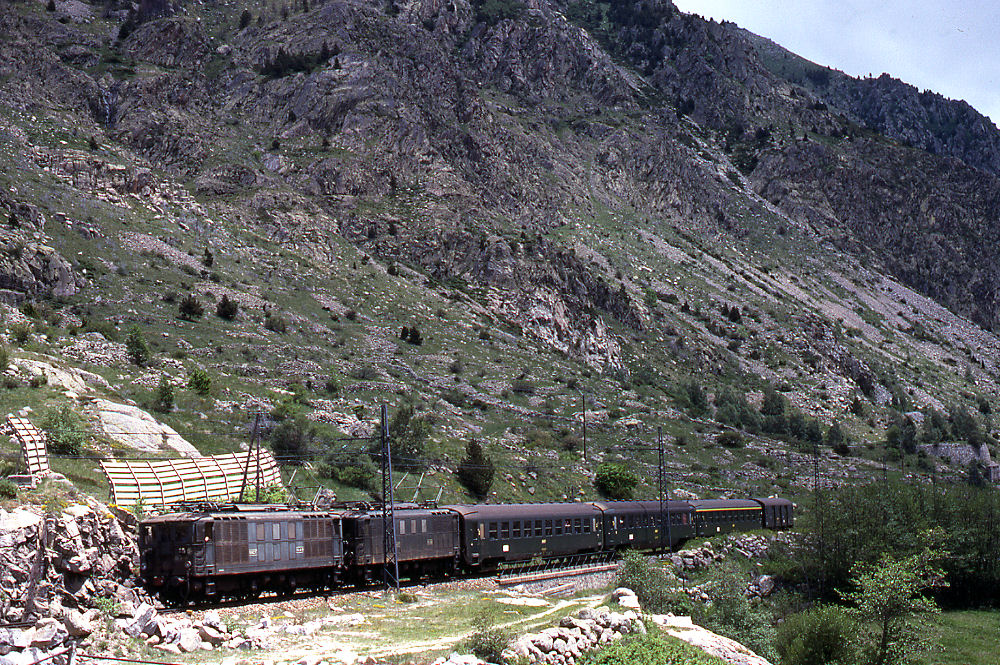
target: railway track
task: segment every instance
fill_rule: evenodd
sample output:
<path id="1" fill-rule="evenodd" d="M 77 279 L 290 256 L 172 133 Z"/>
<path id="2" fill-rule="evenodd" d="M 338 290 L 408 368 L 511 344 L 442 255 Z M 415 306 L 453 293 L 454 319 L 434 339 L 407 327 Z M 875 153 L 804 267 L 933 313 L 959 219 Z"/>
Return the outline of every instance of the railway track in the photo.
<path id="1" fill-rule="evenodd" d="M 581 556 L 551 560 L 525 562 L 516 566 L 506 566 L 496 573 L 477 576 L 458 576 L 445 580 L 404 581 L 400 588 L 423 587 L 432 588 L 449 584 L 468 582 L 495 583 L 502 588 L 527 583 L 548 581 L 610 571 L 618 568 L 620 562 L 611 552 L 599 555 Z M 185 605 L 172 605 L 158 611 L 167 615 L 216 609 L 228 609 L 259 605 L 264 606 L 304 600 L 384 590 L 386 586 L 379 582 L 365 585 L 343 587 L 336 590 L 306 591 L 280 595 L 269 591 L 254 599 L 230 599 L 211 602 L 198 602 Z"/>

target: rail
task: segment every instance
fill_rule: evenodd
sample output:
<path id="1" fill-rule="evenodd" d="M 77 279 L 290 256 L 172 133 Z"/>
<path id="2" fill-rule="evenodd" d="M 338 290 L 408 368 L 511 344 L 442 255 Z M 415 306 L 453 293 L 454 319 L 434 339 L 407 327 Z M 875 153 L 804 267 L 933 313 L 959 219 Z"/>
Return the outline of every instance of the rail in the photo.
<path id="1" fill-rule="evenodd" d="M 529 561 L 501 564 L 497 576 L 497 583 L 502 586 L 508 586 L 530 582 L 615 570 L 618 566 L 617 553 L 613 551 L 594 553 L 547 557 L 543 559 L 533 559 Z"/>

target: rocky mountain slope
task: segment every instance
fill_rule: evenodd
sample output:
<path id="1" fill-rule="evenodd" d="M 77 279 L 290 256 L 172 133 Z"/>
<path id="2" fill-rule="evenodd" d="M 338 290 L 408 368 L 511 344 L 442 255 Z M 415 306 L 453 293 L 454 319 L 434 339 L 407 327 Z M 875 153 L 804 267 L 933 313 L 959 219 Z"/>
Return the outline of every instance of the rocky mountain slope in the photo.
<path id="1" fill-rule="evenodd" d="M 12 370 L 0 400 L 4 408 L 48 410 L 98 396 L 156 408 L 158 383 L 173 386 L 175 404 L 159 417 L 206 453 L 233 450 L 249 436 L 253 414 L 283 403 L 329 429 L 302 433 L 319 451 L 352 452 L 328 434 L 369 435 L 378 403 L 413 404 L 433 422 L 426 483 L 462 497 L 450 474 L 469 437 L 482 438 L 498 460 L 497 499 L 591 495 L 595 461 L 633 456 L 649 493 L 655 455 L 618 448 L 624 442 L 652 443 L 658 425 L 669 435 L 671 484 L 698 492 L 787 492 L 808 484 L 809 459 L 793 433 L 748 428 L 746 448 L 718 447 L 719 424 L 722 398 L 701 406 L 693 385 L 715 397 L 733 389 L 756 409 L 773 387 L 798 411 L 849 432 L 853 457 L 824 453 L 830 482 L 869 474 L 897 410 L 972 409 L 984 427 L 997 393 L 997 199 L 1000 187 L 991 156 L 997 129 L 941 101 L 920 125 L 889 111 L 910 92 L 883 85 L 878 105 L 850 103 L 853 94 L 778 71 L 774 56 L 736 27 L 682 14 L 668 2 L 416 0 L 214 4 L 145 0 L 137 4 L 26 1 L 0 7 L 0 205 L 9 222 L 0 237 L 7 334 L 14 356 L 91 371 L 108 382 L 82 395 L 37 385 Z M 152 349 L 151 362 L 131 364 L 123 341 L 134 324 Z M 62 468 L 79 482 L 96 483 L 89 465 L 66 459 Z M 99 454 L 128 454 L 99 434 L 87 443 Z M 209 373 L 208 391 L 187 388 L 194 369 Z M 215 315 L 222 297 L 239 305 L 235 316 Z M 205 310 L 178 316 L 188 294 Z M 581 459 L 583 410 L 591 451 Z"/>

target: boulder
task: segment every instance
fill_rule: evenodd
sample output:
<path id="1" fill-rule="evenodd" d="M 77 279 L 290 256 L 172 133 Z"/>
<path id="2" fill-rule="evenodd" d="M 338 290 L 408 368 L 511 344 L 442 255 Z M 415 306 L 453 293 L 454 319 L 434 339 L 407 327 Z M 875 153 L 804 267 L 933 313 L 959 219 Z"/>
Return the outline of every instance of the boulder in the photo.
<path id="1" fill-rule="evenodd" d="M 64 625 L 69 635 L 76 638 L 84 638 L 93 633 L 95 628 L 93 622 L 84 614 L 76 610 L 71 609 L 66 612 L 63 618 Z"/>
<path id="2" fill-rule="evenodd" d="M 178 639 L 176 643 L 181 652 L 188 653 L 200 650 L 202 641 L 199 631 L 191 626 L 180 630 Z"/>
<path id="3" fill-rule="evenodd" d="M 775 586 L 775 580 L 773 576 L 767 575 L 761 575 L 757 582 L 758 593 L 762 597 L 766 597 L 773 593 Z"/>
<path id="4" fill-rule="evenodd" d="M 198 629 L 201 640 L 214 646 L 218 646 L 223 643 L 228 639 L 228 635 L 224 632 L 212 626 L 203 623 Z"/>

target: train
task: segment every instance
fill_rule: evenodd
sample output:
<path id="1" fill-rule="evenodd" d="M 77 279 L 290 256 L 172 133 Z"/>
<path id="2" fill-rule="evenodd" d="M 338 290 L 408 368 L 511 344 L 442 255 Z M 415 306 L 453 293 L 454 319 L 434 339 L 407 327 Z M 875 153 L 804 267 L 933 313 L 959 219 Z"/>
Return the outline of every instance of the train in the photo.
<path id="1" fill-rule="evenodd" d="M 320 509 L 273 505 L 232 504 L 195 506 L 145 519 L 139 523 L 140 575 L 144 588 L 169 603 L 255 598 L 265 591 L 286 595 L 299 590 L 332 590 L 369 583 L 380 575 L 386 564 L 383 511 L 377 505 L 357 504 Z M 505 565 L 541 559 L 557 560 L 631 549 L 648 551 L 674 549 L 688 539 L 756 529 L 787 529 L 793 526 L 793 503 L 783 498 L 680 500 L 644 500 L 509 504 L 468 504 L 428 507 L 410 504 L 394 506 L 396 557 L 400 578 L 414 580 L 490 574 Z"/>

